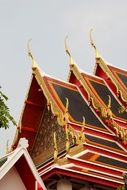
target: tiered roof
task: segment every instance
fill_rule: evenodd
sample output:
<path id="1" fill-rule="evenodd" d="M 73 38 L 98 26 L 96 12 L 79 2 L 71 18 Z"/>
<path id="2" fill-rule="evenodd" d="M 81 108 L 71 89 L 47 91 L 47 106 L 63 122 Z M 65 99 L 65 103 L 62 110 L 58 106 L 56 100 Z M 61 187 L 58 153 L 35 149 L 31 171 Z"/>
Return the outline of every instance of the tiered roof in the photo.
<path id="1" fill-rule="evenodd" d="M 96 60 L 97 60 L 95 73 L 97 76 L 87 74 L 79 69 L 75 63 L 69 51 L 67 51 L 70 57 L 70 72 L 68 82 L 61 81 L 48 76 L 41 72 L 32 55 L 30 53 L 33 63 L 33 73 L 29 90 L 25 102 L 23 112 L 21 117 L 20 126 L 21 133 L 19 135 L 20 137 L 24 136 L 29 140 L 30 146 L 29 150 L 36 166 L 43 180 L 48 184 L 52 181 L 52 186 L 55 186 L 57 179 L 61 176 L 68 176 L 75 185 L 80 183 L 80 187 L 85 182 L 92 182 L 97 187 L 104 189 L 113 189 L 124 184 L 122 175 L 127 172 L 127 166 L 126 162 L 127 158 L 127 147 L 126 142 L 127 132 L 126 134 L 127 126 L 126 121 L 127 115 L 126 111 L 121 112 L 121 107 L 126 105 L 125 97 L 123 95 L 126 88 L 126 74 L 122 71 L 106 65 L 102 58 L 98 56 Z M 119 97 L 117 92 L 120 92 Z M 115 76 L 118 75 L 119 79 Z M 121 88 L 121 83 L 123 84 Z"/>

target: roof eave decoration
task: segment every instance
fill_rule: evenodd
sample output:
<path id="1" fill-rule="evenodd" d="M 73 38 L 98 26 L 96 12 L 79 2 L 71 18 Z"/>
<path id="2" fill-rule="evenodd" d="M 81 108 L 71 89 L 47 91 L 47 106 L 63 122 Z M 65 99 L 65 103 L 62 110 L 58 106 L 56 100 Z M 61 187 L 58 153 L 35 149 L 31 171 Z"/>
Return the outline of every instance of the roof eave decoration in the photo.
<path id="1" fill-rule="evenodd" d="M 65 145 L 66 154 L 71 156 L 76 155 L 81 152 L 84 151 L 84 144 L 86 143 L 85 132 L 85 117 L 83 117 L 83 120 L 82 125 L 79 131 L 75 130 L 73 127 L 68 124 L 65 127 L 66 140 Z M 65 164 L 66 160 L 66 156 L 62 157 L 63 158 L 58 157 L 59 153 L 58 151 L 57 142 L 56 133 L 54 133 L 54 162 L 61 165 L 61 164 Z"/>
<path id="2" fill-rule="evenodd" d="M 57 122 L 58 120 L 59 125 L 63 126 L 67 124 L 69 119 L 68 108 L 65 108 L 65 112 L 63 113 L 61 109 L 60 111 L 60 108 L 55 104 L 51 94 L 50 93 L 45 83 L 44 78 L 44 73 L 41 72 L 39 67 L 30 49 L 29 43 L 31 42 L 29 40 L 28 45 L 28 55 L 31 59 L 32 61 L 32 66 L 33 74 L 35 77 L 37 81 L 47 100 L 47 107 L 50 111 L 50 108 L 52 112 L 57 118 Z"/>
<path id="3" fill-rule="evenodd" d="M 70 67 L 70 69 L 74 74 L 76 77 L 78 81 L 79 79 L 79 81 L 86 91 L 88 96 L 88 101 L 91 101 L 92 95 L 91 97 L 91 92 L 87 84 L 84 80 L 80 72 L 79 71 L 79 70 L 70 52 L 70 51 L 67 46 L 67 41 L 66 43 L 67 39 L 66 37 L 65 42 L 65 49 L 67 54 L 68 54 L 70 61 L 69 60 L 70 65 L 69 63 Z"/>
<path id="4" fill-rule="evenodd" d="M 127 102 L 127 93 L 122 87 L 122 86 L 117 80 L 108 67 L 105 63 L 105 61 L 100 57 L 101 58 L 97 59 L 97 63 L 106 74 L 110 79 L 116 88 L 116 93 L 118 98 L 119 97 L 122 101 L 124 103 L 125 103 L 126 106 Z M 124 109 L 125 111 L 126 109 L 126 108 L 123 104 Z"/>
<path id="5" fill-rule="evenodd" d="M 90 32 L 90 42 L 91 46 L 95 49 L 95 55 L 96 59 L 100 58 L 101 56 L 93 40 L 92 35 L 93 29 L 91 29 Z"/>
<path id="6" fill-rule="evenodd" d="M 92 29 L 90 32 L 90 42 L 92 47 L 94 48 L 95 52 L 96 64 L 100 66 L 101 68 L 106 74 L 110 79 L 114 85 L 116 89 L 117 96 L 119 96 L 122 100 L 123 102 L 127 103 L 127 97 L 126 99 L 127 95 L 127 92 L 125 92 L 121 85 L 115 77 L 111 71 L 108 67 L 104 60 L 100 54 L 93 40 L 92 35 Z"/>
<path id="7" fill-rule="evenodd" d="M 69 56 L 70 60 L 70 69 L 73 73 L 77 79 L 83 87 L 85 91 L 86 91 L 88 96 L 88 100 L 89 102 L 96 111 L 101 111 L 102 115 L 106 114 L 106 119 L 109 115 L 109 111 L 110 112 L 110 116 L 112 115 L 110 107 L 104 106 L 106 107 L 102 107 L 102 106 L 98 100 L 94 98 L 94 94 L 93 93 L 89 87 L 87 83 L 84 79 L 75 62 L 67 46 L 66 39 L 65 42 L 65 46 L 66 52 Z M 95 48 L 97 52 L 96 53 L 97 58 L 101 57 L 100 56 L 100 55 L 97 50 L 95 44 L 94 47 Z M 91 44 L 94 44 L 92 40 Z"/>

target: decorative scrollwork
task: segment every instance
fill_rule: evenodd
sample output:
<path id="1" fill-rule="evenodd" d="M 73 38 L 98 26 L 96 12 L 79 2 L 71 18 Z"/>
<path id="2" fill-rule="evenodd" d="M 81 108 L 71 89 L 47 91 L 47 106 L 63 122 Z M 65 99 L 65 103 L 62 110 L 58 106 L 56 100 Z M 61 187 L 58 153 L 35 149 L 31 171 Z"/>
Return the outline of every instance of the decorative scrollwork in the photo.
<path id="1" fill-rule="evenodd" d="M 111 98 L 108 94 L 108 101 L 107 108 L 101 107 L 100 110 L 102 119 L 111 119 L 112 117 L 111 104 Z"/>
<path id="2" fill-rule="evenodd" d="M 57 115 L 57 119 L 58 123 L 62 126 L 64 126 L 68 123 L 69 119 L 69 115 L 68 111 L 69 103 L 68 98 L 66 98 L 66 104 L 64 113 L 60 113 L 60 111 Z"/>
<path id="3" fill-rule="evenodd" d="M 121 105 L 118 109 L 118 112 L 121 113 L 127 112 L 127 108 L 126 107 L 122 105 L 122 107 Z"/>
<path id="4" fill-rule="evenodd" d="M 126 142 L 127 140 L 127 129 L 120 127 L 116 122 L 112 120 L 112 124 L 111 125 L 114 129 L 118 138 L 120 139 L 118 140 L 123 140 L 121 141 Z"/>

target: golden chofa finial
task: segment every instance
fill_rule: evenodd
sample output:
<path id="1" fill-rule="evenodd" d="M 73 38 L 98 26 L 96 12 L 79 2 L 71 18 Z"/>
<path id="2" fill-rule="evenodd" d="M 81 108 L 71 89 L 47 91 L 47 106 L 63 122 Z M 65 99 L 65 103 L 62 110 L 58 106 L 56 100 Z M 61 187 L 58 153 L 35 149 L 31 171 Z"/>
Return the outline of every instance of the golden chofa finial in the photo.
<path id="1" fill-rule="evenodd" d="M 65 41 L 65 50 L 68 55 L 69 55 L 70 61 L 70 65 L 74 65 L 75 62 L 73 58 L 67 45 L 67 42 L 68 36 L 66 36 Z"/>
<path id="2" fill-rule="evenodd" d="M 92 35 L 93 29 L 91 29 L 90 32 L 89 36 L 90 34 L 90 42 L 91 46 L 95 49 L 95 54 L 96 58 L 99 58 L 100 56 L 99 52 L 93 40 Z"/>
<path id="3" fill-rule="evenodd" d="M 27 46 L 28 52 L 28 56 L 31 58 L 32 62 L 32 68 L 33 70 L 37 68 L 38 66 L 38 65 L 32 53 L 30 44 L 32 40 L 31 38 L 30 40 L 28 40 Z"/>

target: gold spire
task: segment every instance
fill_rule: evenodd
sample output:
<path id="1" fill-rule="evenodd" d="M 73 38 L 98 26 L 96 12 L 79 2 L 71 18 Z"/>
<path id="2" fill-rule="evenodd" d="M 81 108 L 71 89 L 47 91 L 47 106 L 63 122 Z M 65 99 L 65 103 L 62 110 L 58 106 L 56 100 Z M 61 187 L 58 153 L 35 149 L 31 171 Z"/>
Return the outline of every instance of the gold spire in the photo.
<path id="1" fill-rule="evenodd" d="M 65 50 L 68 55 L 69 55 L 70 61 L 70 65 L 74 65 L 75 62 L 72 56 L 68 47 L 67 46 L 67 42 L 68 36 L 66 36 L 65 41 Z"/>
<path id="2" fill-rule="evenodd" d="M 93 40 L 92 35 L 93 29 L 91 29 L 90 32 L 89 36 L 90 34 L 90 42 L 91 46 L 95 49 L 95 54 L 96 58 L 97 58 L 101 57 L 99 52 Z"/>
<path id="3" fill-rule="evenodd" d="M 32 53 L 30 44 L 32 40 L 30 40 L 32 39 L 28 40 L 27 46 L 28 52 L 28 56 L 31 58 L 32 62 L 32 68 L 33 70 L 37 68 L 38 66 L 38 65 Z"/>

